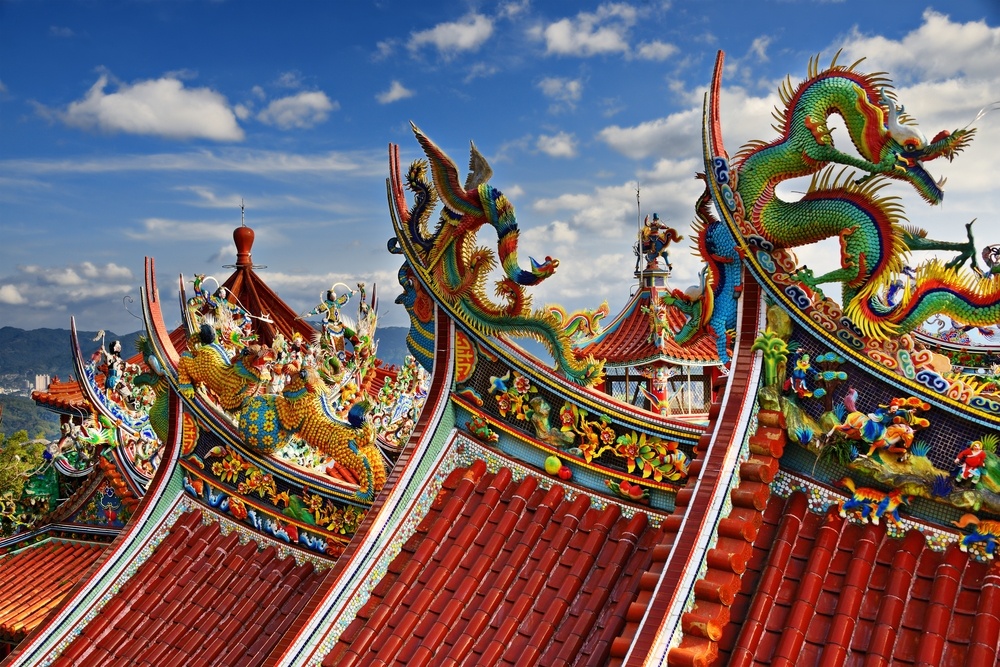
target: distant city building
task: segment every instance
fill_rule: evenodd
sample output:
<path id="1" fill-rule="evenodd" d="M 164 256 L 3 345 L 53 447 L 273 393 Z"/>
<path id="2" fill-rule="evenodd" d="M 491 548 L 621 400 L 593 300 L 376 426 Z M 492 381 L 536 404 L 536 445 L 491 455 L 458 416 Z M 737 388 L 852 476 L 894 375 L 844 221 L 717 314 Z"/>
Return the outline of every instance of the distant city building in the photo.
<path id="1" fill-rule="evenodd" d="M 46 391 L 51 381 L 50 375 L 46 374 L 35 374 L 34 387 L 33 386 L 34 391 Z"/>

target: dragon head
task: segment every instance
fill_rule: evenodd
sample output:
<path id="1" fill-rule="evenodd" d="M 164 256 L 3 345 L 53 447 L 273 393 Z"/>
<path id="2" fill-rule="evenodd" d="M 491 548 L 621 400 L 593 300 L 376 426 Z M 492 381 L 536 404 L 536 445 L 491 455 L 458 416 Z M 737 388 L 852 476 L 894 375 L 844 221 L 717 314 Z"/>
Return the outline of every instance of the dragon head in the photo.
<path id="1" fill-rule="evenodd" d="M 879 103 L 886 111 L 884 143 L 881 151 L 882 159 L 881 164 L 886 165 L 888 176 L 909 181 L 927 202 L 933 205 L 942 201 L 945 178 L 935 180 L 924 167 L 923 163 L 944 156 L 950 161 L 970 142 L 975 133 L 975 129 L 964 129 L 953 132 L 941 131 L 929 143 L 924 135 L 916 126 L 904 122 L 904 108 L 897 106 L 882 89 Z"/>

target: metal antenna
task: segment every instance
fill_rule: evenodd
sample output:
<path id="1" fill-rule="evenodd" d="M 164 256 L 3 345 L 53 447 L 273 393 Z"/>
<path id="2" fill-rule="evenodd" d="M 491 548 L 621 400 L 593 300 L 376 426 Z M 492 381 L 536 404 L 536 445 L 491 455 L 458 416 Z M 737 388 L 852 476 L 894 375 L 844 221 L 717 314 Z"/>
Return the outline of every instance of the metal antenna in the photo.
<path id="1" fill-rule="evenodd" d="M 640 195 L 640 185 L 637 179 L 636 190 L 637 212 L 637 232 L 641 232 L 641 218 Z"/>
<path id="2" fill-rule="evenodd" d="M 642 231 L 640 196 L 640 184 L 637 178 L 636 187 L 637 217 L 637 240 L 634 247 L 636 256 L 636 262 L 634 272 L 638 281 L 638 287 L 641 288 L 642 281 L 640 274 L 641 255 L 642 251 L 641 245 Z"/>
<path id="3" fill-rule="evenodd" d="M 243 198 L 241 196 L 241 226 L 245 228 L 245 207 Z"/>

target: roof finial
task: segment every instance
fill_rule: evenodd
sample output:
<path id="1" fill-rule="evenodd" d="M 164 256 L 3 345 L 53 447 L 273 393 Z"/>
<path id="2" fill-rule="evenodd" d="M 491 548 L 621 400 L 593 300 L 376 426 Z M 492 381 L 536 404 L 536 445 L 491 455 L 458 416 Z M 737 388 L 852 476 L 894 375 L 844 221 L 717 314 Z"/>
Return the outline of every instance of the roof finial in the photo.
<path id="1" fill-rule="evenodd" d="M 267 268 L 262 265 L 254 265 L 251 258 L 251 252 L 255 234 L 252 228 L 245 225 L 245 203 L 241 197 L 241 226 L 234 230 L 233 236 L 237 251 L 237 257 L 236 264 L 232 265 L 226 265 L 227 268 Z"/>

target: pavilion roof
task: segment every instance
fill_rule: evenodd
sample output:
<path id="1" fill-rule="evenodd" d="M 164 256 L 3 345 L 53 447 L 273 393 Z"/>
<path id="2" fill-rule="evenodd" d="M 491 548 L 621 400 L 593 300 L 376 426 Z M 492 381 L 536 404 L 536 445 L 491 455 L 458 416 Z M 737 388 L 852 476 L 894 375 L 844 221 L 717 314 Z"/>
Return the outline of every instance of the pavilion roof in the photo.
<path id="1" fill-rule="evenodd" d="M 688 344 L 681 346 L 669 335 L 663 337 L 661 346 L 656 343 L 652 328 L 650 315 L 642 309 L 652 307 L 651 287 L 645 287 L 636 292 L 618 316 L 593 340 L 577 350 L 584 355 L 591 355 L 598 359 L 605 359 L 605 368 L 642 366 L 657 363 L 665 363 L 675 365 L 706 365 L 720 364 L 715 337 L 708 331 L 700 333 Z M 674 333 L 683 327 L 688 318 L 674 306 L 667 306 L 668 327 Z"/>

